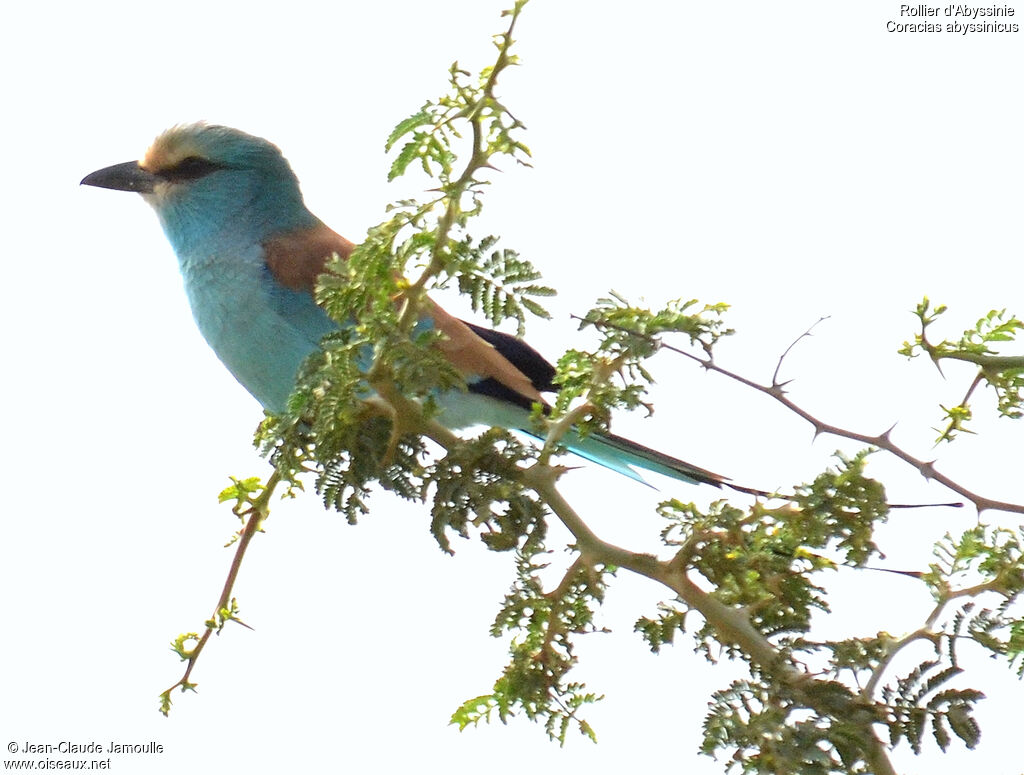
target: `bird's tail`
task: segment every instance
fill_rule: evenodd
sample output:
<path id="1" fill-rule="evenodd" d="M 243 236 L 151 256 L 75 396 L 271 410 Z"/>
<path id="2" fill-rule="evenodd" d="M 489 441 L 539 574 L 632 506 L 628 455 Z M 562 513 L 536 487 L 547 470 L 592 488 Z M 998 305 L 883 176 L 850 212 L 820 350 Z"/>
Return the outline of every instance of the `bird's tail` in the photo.
<path id="1" fill-rule="evenodd" d="M 727 482 L 727 478 L 647 447 L 626 438 L 612 434 L 591 434 L 582 437 L 570 432 L 564 440 L 567 447 L 577 455 L 644 484 L 649 484 L 636 469 L 641 469 L 661 474 L 677 480 L 695 484 L 703 483 L 718 487 Z"/>
<path id="2" fill-rule="evenodd" d="M 794 500 L 794 496 L 767 491 L 734 483 L 729 478 L 698 467 L 620 436 L 612 434 L 592 434 L 581 437 L 573 430 L 563 440 L 568 449 L 577 455 L 646 485 L 651 486 L 636 469 L 641 469 L 658 473 L 680 481 L 695 484 L 707 484 L 717 487 L 723 486 L 742 493 L 761 497 Z M 907 504 L 887 504 L 889 508 L 964 507 L 962 502 Z"/>

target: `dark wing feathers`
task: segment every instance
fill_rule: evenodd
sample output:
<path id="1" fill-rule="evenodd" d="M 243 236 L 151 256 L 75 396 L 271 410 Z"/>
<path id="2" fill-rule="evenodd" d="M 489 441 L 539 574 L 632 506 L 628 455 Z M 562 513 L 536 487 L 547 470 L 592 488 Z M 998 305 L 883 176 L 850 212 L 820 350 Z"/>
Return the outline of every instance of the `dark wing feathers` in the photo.
<path id="1" fill-rule="evenodd" d="M 489 329 L 463 321 L 479 337 L 493 347 L 529 380 L 537 392 L 553 392 L 559 388 L 554 383 L 555 367 L 527 343 L 509 334 Z M 471 392 L 492 397 L 529 409 L 536 400 L 511 389 L 494 378 L 485 378 L 468 384 L 468 388 Z"/>

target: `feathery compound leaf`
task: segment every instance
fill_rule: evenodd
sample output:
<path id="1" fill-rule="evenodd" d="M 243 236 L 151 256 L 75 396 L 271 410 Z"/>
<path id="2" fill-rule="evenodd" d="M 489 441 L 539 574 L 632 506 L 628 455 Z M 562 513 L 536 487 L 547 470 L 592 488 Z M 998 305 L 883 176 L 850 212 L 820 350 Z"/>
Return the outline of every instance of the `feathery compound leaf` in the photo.
<path id="1" fill-rule="evenodd" d="M 506 248 L 488 253 L 497 242 L 497 237 L 489 236 L 476 243 L 467 235 L 465 239 L 453 247 L 452 261 L 448 269 L 449 273 L 457 276 L 460 292 L 470 297 L 473 311 L 482 313 L 496 326 L 509 317 L 517 320 L 517 334 L 522 335 L 525 329 L 525 316 L 527 312 L 546 319 L 550 316 L 539 303 L 529 297 L 546 297 L 555 295 L 554 289 L 535 283 L 542 276 L 529 262 L 521 258 L 516 251 Z"/>
<path id="2" fill-rule="evenodd" d="M 388 137 L 385 144 L 385 150 L 390 151 L 398 140 L 413 130 L 419 127 L 433 122 L 433 117 L 425 106 L 423 109 L 401 121 L 397 124 Z"/>
<path id="3" fill-rule="evenodd" d="M 542 720 L 549 737 L 564 745 L 569 728 L 574 724 L 582 735 L 596 742 L 595 730 L 577 713 L 583 706 L 599 701 L 601 697 L 585 690 L 585 683 L 566 681 L 566 676 L 575 663 L 573 636 L 600 631 L 593 625 L 594 607 L 604 601 L 605 577 L 614 571 L 608 567 L 593 568 L 577 557 L 555 589 L 545 593 L 537 574 L 547 566 L 534 560 L 543 551 L 538 544 L 516 552 L 517 577 L 492 627 L 492 635 L 499 636 L 508 630 L 517 634 L 510 644 L 511 660 L 494 686 L 492 695 L 467 700 L 452 716 L 461 729 L 482 719 L 488 720 L 495 709 L 502 721 L 519 711 L 532 720 Z"/>
<path id="4" fill-rule="evenodd" d="M 942 306 L 933 312 L 927 297 L 915 310 L 920 322 L 920 331 L 911 342 L 905 341 L 898 352 L 911 358 L 923 351 L 936 365 L 945 360 L 966 361 L 979 367 L 976 379 L 961 402 L 952 408 L 943 407 L 946 423 L 944 428 L 940 430 L 938 440 L 949 442 L 955 439 L 960 432 L 969 432 L 965 425 L 973 417 L 969 400 L 978 385 L 987 385 L 996 391 L 998 415 L 1012 419 L 1024 418 L 1024 355 L 1000 355 L 990 345 L 1015 341 L 1019 331 L 1024 330 L 1024 322 L 1013 316 L 1007 316 L 1006 310 L 991 310 L 977 321 L 974 328 L 966 330 L 957 341 L 946 340 L 936 343 L 929 341 L 926 331 L 946 308 Z"/>
<path id="5" fill-rule="evenodd" d="M 980 742 L 981 731 L 977 722 L 971 714 L 969 701 L 952 705 L 946 713 L 946 718 L 957 737 L 963 741 L 967 748 L 972 749 Z"/>
<path id="6" fill-rule="evenodd" d="M 687 612 L 661 602 L 658 606 L 660 612 L 655 620 L 643 616 L 634 624 L 634 631 L 639 632 L 647 643 L 653 653 L 659 653 L 663 645 L 673 644 L 676 633 L 685 631 L 685 621 Z"/>
<path id="7" fill-rule="evenodd" d="M 978 742 L 980 731 L 972 715 L 974 704 L 985 697 L 979 690 L 950 688 L 934 691 L 964 671 L 952 664 L 933 673 L 940 665 L 939 660 L 929 660 L 920 664 L 906 676 L 898 680 L 895 688 L 889 687 L 881 693 L 888 704 L 890 738 L 894 745 L 901 737 L 906 738 L 915 753 L 921 753 L 923 736 L 930 725 L 934 739 L 942 750 L 946 750 L 950 742 L 949 728 L 970 748 Z"/>
<path id="8" fill-rule="evenodd" d="M 431 532 L 441 548 L 448 553 L 452 553 L 448 530 L 467 538 L 471 527 L 481 530 L 481 539 L 491 550 L 504 551 L 519 548 L 530 553 L 542 546 L 546 528 L 544 517 L 546 509 L 531 491 L 518 483 L 516 473 L 520 466 L 533 458 L 535 451 L 504 430 L 492 428 L 452 449 L 424 472 L 424 490 L 433 487 Z"/>
<path id="9" fill-rule="evenodd" d="M 417 159 L 421 151 L 422 143 L 421 144 L 422 137 L 418 137 L 405 144 L 393 161 L 388 173 L 387 178 L 389 182 L 405 174 L 409 165 L 413 160 Z"/>

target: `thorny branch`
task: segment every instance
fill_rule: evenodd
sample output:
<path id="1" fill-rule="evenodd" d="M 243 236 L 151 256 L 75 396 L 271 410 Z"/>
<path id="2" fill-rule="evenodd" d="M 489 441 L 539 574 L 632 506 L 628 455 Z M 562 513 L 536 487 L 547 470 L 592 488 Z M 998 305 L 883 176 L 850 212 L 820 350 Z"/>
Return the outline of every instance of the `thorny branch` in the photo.
<path id="1" fill-rule="evenodd" d="M 261 531 L 262 525 L 269 513 L 269 502 L 282 478 L 278 470 L 275 470 L 268 479 L 259 496 L 251 502 L 248 508 L 235 512 L 246 521 L 237 536 L 237 547 L 226 579 L 212 616 L 206 623 L 205 630 L 192 649 L 182 653 L 187 662 L 185 672 L 177 682 L 161 694 L 161 711 L 167 716 L 171 702 L 170 696 L 173 691 L 180 687 L 182 691 L 195 688 L 195 684 L 189 682 L 190 676 L 211 635 L 221 630 L 227 621 L 233 620 L 247 627 L 249 627 L 235 616 L 232 601 L 232 592 L 249 544 L 256 533 Z M 190 640 L 195 640 L 195 636 L 189 636 L 182 639 L 182 645 Z"/>
<path id="2" fill-rule="evenodd" d="M 815 437 L 824 433 L 852 440 L 884 450 L 915 468 L 928 480 L 934 480 L 973 503 L 979 513 L 988 510 L 994 510 L 1024 514 L 1024 505 L 990 498 L 972 491 L 936 469 L 933 461 L 926 461 L 914 456 L 891 440 L 892 427 L 877 435 L 863 434 L 820 420 L 788 397 L 784 388 L 788 382 L 778 382 L 779 366 L 775 370 L 771 385 L 762 384 L 718 365 L 711 356 L 702 357 L 670 344 L 659 341 L 658 345 L 662 348 L 683 356 L 701 365 L 705 370 L 717 373 L 771 397 L 813 426 Z M 618 328 L 612 324 L 601 322 L 594 325 Z M 810 335 L 810 328 L 796 340 Z M 791 350 L 794 345 L 790 345 L 780 360 Z M 645 335 L 635 332 L 630 332 L 641 338 Z M 573 319 L 584 320 L 580 316 L 572 315 Z"/>
<path id="3" fill-rule="evenodd" d="M 556 488 L 556 481 L 564 469 L 541 463 L 520 470 L 517 479 L 534 491 L 573 535 L 579 555 L 563 579 L 562 585 L 569 583 L 578 568 L 600 564 L 620 567 L 658 582 L 670 589 L 688 606 L 698 611 L 716 631 L 722 642 L 734 644 L 748 656 L 753 664 L 786 687 L 789 692 L 807 706 L 827 716 L 834 717 L 838 710 L 822 689 L 824 681 L 801 670 L 782 656 L 774 645 L 754 627 L 745 611 L 723 603 L 701 588 L 687 575 L 685 566 L 676 559 L 662 560 L 650 554 L 633 552 L 603 540 L 589 527 Z M 373 384 L 380 398 L 389 403 L 407 429 L 424 434 L 446 449 L 451 449 L 461 442 L 459 438 L 434 420 L 424 418 L 420 407 L 384 381 Z M 864 752 L 874 772 L 883 775 L 895 773 L 883 743 L 879 740 L 870 724 L 866 723 L 863 730 Z M 557 424 L 551 428 L 552 435 L 563 433 L 567 429 Z"/>
<path id="4" fill-rule="evenodd" d="M 598 562 L 623 568 L 661 583 L 670 589 L 688 606 L 696 610 L 713 626 L 722 642 L 735 644 L 763 671 L 771 675 L 808 706 L 827 716 L 834 716 L 837 709 L 821 700 L 826 694 L 813 691 L 822 682 L 782 658 L 773 644 L 754 627 L 743 610 L 726 605 L 702 589 L 689 578 L 684 569 L 672 560 L 663 561 L 650 554 L 636 553 L 609 543 L 597 536 L 556 489 L 555 484 L 558 472 L 550 467 L 537 465 L 523 471 L 522 481 L 533 489 L 574 536 L 578 550 L 592 562 Z M 869 725 L 864 726 L 865 755 L 876 775 L 896 775 L 885 748 Z"/>
<path id="5" fill-rule="evenodd" d="M 556 601 L 571 589 L 576 571 L 601 564 L 623 568 L 653 580 L 673 591 L 685 605 L 699 612 L 723 643 L 736 645 L 760 672 L 769 675 L 804 705 L 829 718 L 847 717 L 862 731 L 863 753 L 871 772 L 881 775 L 895 773 L 885 747 L 874 733 L 875 718 L 859 713 L 870 700 L 871 691 L 840 706 L 828 698 L 828 680 L 801 669 L 755 627 L 746 609 L 726 604 L 699 586 L 689 575 L 683 547 L 674 557 L 664 561 L 651 554 L 633 552 L 604 541 L 578 516 L 554 485 L 564 469 L 546 463 L 558 440 L 584 412 L 578 408 L 551 425 L 539 462 L 519 469 L 508 477 L 531 489 L 574 536 L 577 558 L 556 589 L 544 596 Z M 426 267 L 418 279 L 401 292 L 400 328 L 407 330 L 418 315 L 430 281 L 443 271 L 450 232 L 459 220 L 461 195 L 476 182 L 474 172 L 488 166 L 483 151 L 479 111 L 486 100 L 494 100 L 492 90 L 498 73 L 511 62 L 503 48 L 483 90 L 483 97 L 464 117 L 471 121 L 473 133 L 471 159 L 461 177 L 449 184 L 447 208 L 442 214 Z M 797 342 L 793 343 L 780 358 L 770 385 L 763 385 L 714 364 L 709 350 L 702 358 L 658 341 L 658 345 L 696 361 L 700 365 L 770 396 L 812 424 L 816 434 L 828 433 L 882 448 L 911 465 L 928 478 L 934 479 L 973 502 L 979 510 L 994 509 L 1024 513 L 1024 507 L 976 495 L 935 470 L 933 463 L 919 460 L 892 443 L 888 431 L 875 437 L 856 433 L 818 420 L 788 398 L 778 376 L 783 360 Z M 169 705 L 170 691 L 194 687 L 188 681 L 196 660 L 213 632 L 235 616 L 230 596 L 245 549 L 267 515 L 269 499 L 280 480 L 289 478 L 288 468 L 278 466 L 258 497 L 248 501 L 247 520 L 239 535 L 239 544 L 213 618 L 192 651 L 178 651 L 189 663 L 182 678 L 162 695 Z M 426 435 L 450 452 L 464 442 L 434 420 L 425 417 L 421 406 L 401 392 L 385 362 L 378 357 L 365 377 L 394 422 L 394 441 L 402 432 Z M 974 588 L 949 594 L 928 618 L 925 627 L 894 643 L 888 659 L 877 667 L 868 686 L 873 691 L 894 653 L 913 640 L 924 638 L 945 604 L 952 598 L 973 593 Z M 511 42 L 512 25 L 504 37 L 506 47 Z"/>

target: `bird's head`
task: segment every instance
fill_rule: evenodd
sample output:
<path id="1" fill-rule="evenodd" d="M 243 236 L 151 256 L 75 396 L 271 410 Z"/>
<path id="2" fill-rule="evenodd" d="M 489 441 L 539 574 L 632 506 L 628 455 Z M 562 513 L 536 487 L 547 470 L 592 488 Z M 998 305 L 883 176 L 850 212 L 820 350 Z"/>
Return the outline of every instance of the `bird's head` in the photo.
<path id="1" fill-rule="evenodd" d="M 255 241 L 274 233 L 308 226 L 317 222 L 304 205 L 296 176 L 278 148 L 268 141 L 228 127 L 198 123 L 176 126 L 159 135 L 140 160 L 115 165 L 90 173 L 80 182 L 85 185 L 139 193 L 156 211 L 167 234 L 179 255 L 202 243 L 209 244 L 232 234 L 246 234 Z"/>

